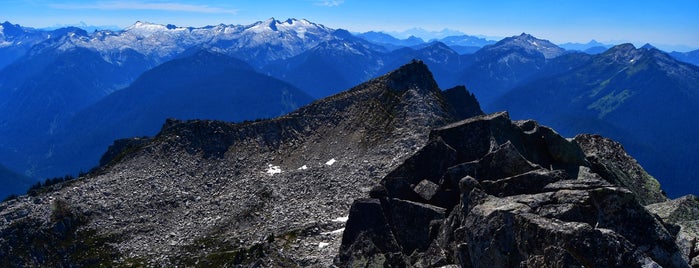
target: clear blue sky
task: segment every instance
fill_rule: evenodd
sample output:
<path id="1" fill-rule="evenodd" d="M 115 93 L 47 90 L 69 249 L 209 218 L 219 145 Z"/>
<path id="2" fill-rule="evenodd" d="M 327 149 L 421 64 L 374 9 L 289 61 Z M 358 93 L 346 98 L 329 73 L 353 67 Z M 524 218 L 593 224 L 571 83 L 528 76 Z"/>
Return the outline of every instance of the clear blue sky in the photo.
<path id="1" fill-rule="evenodd" d="M 0 20 L 32 27 L 47 27 L 83 23 L 90 25 L 112 25 L 123 27 L 133 24 L 137 20 L 182 26 L 200 26 L 220 24 L 247 24 L 273 17 L 280 20 L 291 18 L 302 18 L 334 28 L 342 28 L 357 32 L 373 30 L 386 31 L 402 31 L 417 27 L 434 31 L 450 29 L 469 34 L 502 37 L 515 35 L 525 32 L 557 43 L 572 42 L 586 42 L 592 39 L 610 43 L 632 42 L 638 46 L 648 42 L 658 46 L 685 46 L 695 49 L 699 48 L 699 1 L 695 0 L 535 0 L 444 0 L 440 1 L 424 0 L 379 1 L 365 0 L 294 0 L 222 1 L 156 0 L 130 1 L 99 0 L 95 1 L 65 0 L 52 1 L 38 0 L 0 0 Z"/>

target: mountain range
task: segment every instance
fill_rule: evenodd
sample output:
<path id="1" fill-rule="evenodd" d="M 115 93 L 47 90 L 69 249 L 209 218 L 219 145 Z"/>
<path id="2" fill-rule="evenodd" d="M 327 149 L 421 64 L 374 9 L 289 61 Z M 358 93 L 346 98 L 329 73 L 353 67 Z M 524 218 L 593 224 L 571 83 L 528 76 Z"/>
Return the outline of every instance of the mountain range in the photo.
<path id="1" fill-rule="evenodd" d="M 609 78 L 608 71 L 625 69 L 644 70 L 633 77 L 662 77 L 666 74 L 680 74 L 664 80 L 680 91 L 696 92 L 690 83 L 697 78 L 692 66 L 675 60 L 690 54 L 667 53 L 645 48 L 633 50 L 655 51 L 647 56 L 658 59 L 663 68 L 646 68 L 633 62 L 614 61 L 614 68 L 604 65 L 619 47 L 614 47 L 605 53 L 587 53 L 563 49 L 548 41 L 525 34 L 506 38 L 495 43 L 473 36 L 453 36 L 427 42 L 417 39 L 401 40 L 376 32 L 355 35 L 341 29 L 333 29 L 305 20 L 290 19 L 285 21 L 271 19 L 247 25 L 219 25 L 197 28 L 139 22 L 121 31 L 106 30 L 89 33 L 77 28 L 42 31 L 8 23 L 3 24 L 0 58 L 5 59 L 6 67 L 0 70 L 0 125 L 5 130 L 0 135 L 0 163 L 16 173 L 37 179 L 85 171 L 97 164 L 99 156 L 114 139 L 153 135 L 167 117 L 234 120 L 252 120 L 284 114 L 315 99 L 326 97 L 395 69 L 413 59 L 420 59 L 430 67 L 438 84 L 445 89 L 463 84 L 478 97 L 485 111 L 512 110 L 513 118 L 535 117 L 569 135 L 582 131 L 605 134 L 622 141 L 632 155 L 637 156 L 643 165 L 662 182 L 670 196 L 696 191 L 696 187 L 684 188 L 678 185 L 694 185 L 685 174 L 696 171 L 695 158 L 673 149 L 664 155 L 683 155 L 679 159 L 653 156 L 680 145 L 652 141 L 663 138 L 651 129 L 664 129 L 695 121 L 697 117 L 681 109 L 663 109 L 663 120 L 646 120 L 643 132 L 634 125 L 625 125 L 633 112 L 613 117 L 615 105 L 626 100 L 623 92 L 649 92 L 632 97 L 652 99 L 662 95 L 664 103 L 684 103 L 689 95 L 653 93 L 662 83 L 638 82 L 636 78 L 617 80 L 606 89 L 614 94 L 590 94 L 588 109 L 555 99 L 548 101 L 561 104 L 555 115 L 536 113 L 535 109 L 521 111 L 538 94 L 521 92 L 535 91 L 543 85 L 574 90 L 579 96 L 592 87 L 575 88 L 584 84 L 601 84 Z M 194 101 L 201 101 L 175 82 L 177 77 L 184 79 L 192 75 L 185 84 L 206 86 L 210 91 L 223 94 L 219 89 L 227 88 L 226 95 L 215 95 L 217 100 L 227 99 L 250 90 L 260 95 L 244 97 L 263 100 L 266 93 L 294 97 L 260 107 L 268 110 L 250 113 L 246 105 L 204 107 Z M 224 61 L 237 62 L 235 68 L 225 75 L 203 66 L 222 66 L 216 63 L 197 62 L 196 57 L 211 60 L 225 56 Z M 176 103 L 175 98 L 187 106 L 203 108 L 206 112 L 159 106 L 160 100 Z M 165 71 L 178 63 L 198 71 L 187 74 Z M 631 102 L 619 107 L 636 107 L 628 111 L 640 111 L 640 102 Z M 585 120 L 579 121 L 563 116 L 582 112 Z M 592 42 L 584 46 L 570 48 L 575 50 L 594 48 L 598 43 Z M 541 81 L 577 81 L 553 85 Z M 169 90 L 173 92 L 167 97 L 153 97 Z M 643 88 L 626 91 L 630 86 Z"/>
<path id="2" fill-rule="evenodd" d="M 695 51 L 683 52 L 678 52 L 674 51 L 670 53 L 671 56 L 680 61 L 688 63 L 699 66 L 699 50 L 693 50 Z"/>
<path id="3" fill-rule="evenodd" d="M 699 199 L 691 195 L 670 201 L 661 191 L 661 185 L 614 141 L 597 135 L 583 134 L 569 140 L 533 120 L 511 120 L 507 112 L 484 114 L 475 96 L 462 86 L 441 90 L 425 62 L 413 61 L 395 70 L 337 94 L 313 102 L 287 114 L 271 119 L 238 123 L 207 120 L 167 120 L 155 137 L 115 141 L 103 158 L 102 165 L 79 178 L 42 187 L 27 195 L 11 198 L 0 204 L 0 266 L 185 266 L 208 267 L 474 267 L 611 266 L 687 267 L 698 262 L 695 252 L 699 214 Z M 198 52 L 200 58 L 219 58 L 211 52 Z"/>

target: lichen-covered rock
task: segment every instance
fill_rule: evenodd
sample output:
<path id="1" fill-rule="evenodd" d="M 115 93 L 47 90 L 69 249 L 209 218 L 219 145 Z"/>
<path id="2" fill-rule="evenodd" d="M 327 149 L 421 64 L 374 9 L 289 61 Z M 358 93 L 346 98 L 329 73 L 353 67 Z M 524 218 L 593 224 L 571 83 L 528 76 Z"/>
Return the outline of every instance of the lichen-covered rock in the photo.
<path id="1" fill-rule="evenodd" d="M 430 135 L 432 146 L 426 146 L 383 179 L 380 184 L 387 189 L 381 200 L 397 200 L 397 196 L 410 199 L 413 206 L 420 202 L 435 205 L 430 197 L 449 191 L 457 192 L 459 197 L 439 205 L 447 213 L 445 217 L 426 217 L 409 225 L 387 220 L 390 228 L 381 228 L 383 233 L 376 233 L 373 227 L 362 229 L 366 237 L 405 237 L 406 233 L 421 234 L 422 239 L 410 240 L 395 239 L 401 251 L 352 251 L 356 247 L 370 243 L 361 239 L 344 240 L 335 265 L 350 268 L 358 264 L 352 258 L 375 259 L 387 256 L 404 261 L 400 266 L 431 267 L 454 265 L 468 267 L 688 267 L 687 258 L 675 242 L 675 231 L 666 223 L 647 211 L 638 198 L 656 192 L 643 188 L 649 179 L 639 165 L 619 148 L 605 149 L 581 135 L 579 140 L 567 140 L 552 130 L 533 121 L 510 121 L 505 112 L 472 118 L 433 130 Z M 417 214 L 417 209 L 403 210 L 386 205 L 380 207 L 386 218 L 409 218 Z M 355 230 L 365 228 L 354 224 L 361 206 L 353 206 L 346 228 Z M 619 145 L 603 139 L 605 146 Z M 430 232 L 429 239 L 424 240 L 426 229 Z"/>
<path id="2" fill-rule="evenodd" d="M 626 153 L 621 144 L 610 139 L 598 135 L 582 134 L 575 137 L 575 141 L 580 145 L 591 164 L 590 168 L 605 179 L 614 184 L 628 188 L 638 197 L 638 201 L 645 205 L 650 204 L 667 201 L 667 198 L 661 189 L 659 182 L 645 171 L 638 163 L 638 162 Z"/>
<path id="3" fill-rule="evenodd" d="M 675 225 L 680 228 L 676 237 L 676 243 L 682 250 L 688 261 L 695 267 L 699 267 L 699 198 L 693 195 L 687 195 L 674 200 L 648 205 L 646 208 L 660 217 L 666 223 Z"/>

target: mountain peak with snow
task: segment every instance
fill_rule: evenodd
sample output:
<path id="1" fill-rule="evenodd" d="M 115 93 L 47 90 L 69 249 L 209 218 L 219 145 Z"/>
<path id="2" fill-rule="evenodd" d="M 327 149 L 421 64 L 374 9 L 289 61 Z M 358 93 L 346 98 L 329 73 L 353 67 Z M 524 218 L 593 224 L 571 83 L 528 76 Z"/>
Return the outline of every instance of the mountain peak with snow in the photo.
<path id="1" fill-rule="evenodd" d="M 137 21 L 132 25 L 124 29 L 124 32 L 136 33 L 139 34 L 151 34 L 164 31 L 173 30 L 177 28 L 176 26 L 169 24 L 170 25 L 165 25 L 147 22 Z"/>
<path id="2" fill-rule="evenodd" d="M 269 31 L 276 32 L 283 31 L 287 32 L 290 31 L 305 32 L 311 29 L 328 29 L 323 26 L 319 24 L 313 23 L 307 20 L 303 19 L 299 20 L 294 18 L 290 18 L 284 21 L 279 21 L 274 18 L 270 18 L 264 21 L 259 21 L 248 26 L 247 27 L 248 30 L 253 32 L 260 33 Z"/>
<path id="3" fill-rule="evenodd" d="M 522 33 L 521 35 L 509 37 L 502 40 L 493 45 L 487 47 L 490 49 L 508 49 L 514 47 L 520 47 L 524 49 L 529 52 L 533 52 L 535 51 L 542 54 L 547 59 L 551 59 L 559 56 L 565 53 L 565 49 L 561 48 L 547 40 L 537 38 L 531 35 L 526 33 Z"/>
<path id="4" fill-rule="evenodd" d="M 120 31 L 99 30 L 92 33 L 70 34 L 63 28 L 50 33 L 52 37 L 57 37 L 56 41 L 46 48 L 52 47 L 64 50 L 76 47 L 86 48 L 97 51 L 109 62 L 118 61 L 115 57 L 125 50 L 132 50 L 155 60 L 155 64 L 164 62 L 193 47 L 205 46 L 214 48 L 218 52 L 241 59 L 259 63 L 263 63 L 295 56 L 316 46 L 321 42 L 342 37 L 333 36 L 334 30 L 304 19 L 299 20 L 292 18 L 282 21 L 271 18 L 248 25 L 227 25 L 221 24 L 214 26 L 196 27 L 181 27 L 171 24 L 160 24 L 143 21 L 137 21 L 130 26 Z M 9 27 L 4 27 L 6 37 Z"/>

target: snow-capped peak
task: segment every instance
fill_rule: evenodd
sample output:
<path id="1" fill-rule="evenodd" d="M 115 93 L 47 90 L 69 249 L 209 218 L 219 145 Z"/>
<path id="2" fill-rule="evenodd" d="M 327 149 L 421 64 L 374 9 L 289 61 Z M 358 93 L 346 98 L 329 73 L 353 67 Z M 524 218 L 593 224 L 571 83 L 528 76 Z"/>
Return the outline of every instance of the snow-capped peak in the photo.
<path id="1" fill-rule="evenodd" d="M 124 29 L 124 32 L 130 33 L 135 35 L 144 36 L 148 36 L 155 33 L 170 31 L 175 30 L 183 30 L 187 28 L 183 28 L 177 27 L 171 24 L 165 25 L 146 22 L 137 21 L 136 23 Z"/>
<path id="2" fill-rule="evenodd" d="M 311 49 L 322 42 L 341 38 L 333 36 L 333 30 L 306 20 L 289 19 L 282 21 L 271 18 L 249 25 L 226 25 L 222 24 L 197 28 L 193 27 L 179 27 L 170 24 L 166 25 L 139 21 L 120 31 L 98 31 L 91 33 L 76 32 L 72 34 L 61 32 L 65 37 L 57 40 L 51 47 L 66 49 L 73 47 L 84 47 L 100 52 L 107 61 L 119 61 L 111 58 L 119 52 L 130 49 L 147 56 L 157 61 L 166 60 L 195 46 L 206 46 L 225 54 L 256 62 L 260 64 L 294 56 Z M 10 26 L 3 25 L 6 32 Z"/>
<path id="3" fill-rule="evenodd" d="M 300 20 L 290 18 L 285 21 L 281 21 L 271 18 L 264 21 L 257 22 L 247 27 L 247 30 L 252 32 L 259 33 L 267 32 L 271 31 L 275 32 L 280 31 L 287 31 L 306 32 L 312 29 L 326 29 L 321 25 L 315 24 L 304 19 Z"/>
<path id="4" fill-rule="evenodd" d="M 147 22 L 137 21 L 132 25 L 126 28 L 125 27 L 125 31 L 141 30 L 152 31 L 159 31 L 168 30 L 167 26 L 164 25 Z"/>
<path id="5" fill-rule="evenodd" d="M 271 18 L 264 21 L 260 21 L 253 24 L 248 27 L 248 30 L 257 33 L 261 33 L 267 31 L 277 31 L 277 27 L 276 26 L 279 22 L 273 18 Z"/>

